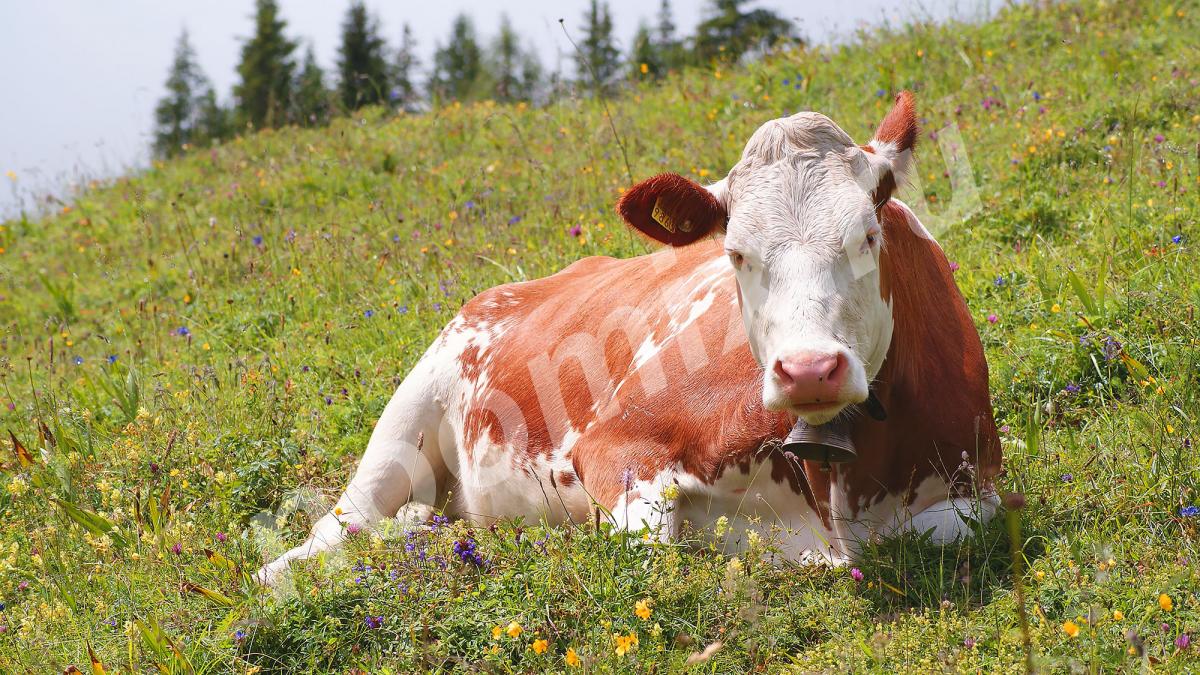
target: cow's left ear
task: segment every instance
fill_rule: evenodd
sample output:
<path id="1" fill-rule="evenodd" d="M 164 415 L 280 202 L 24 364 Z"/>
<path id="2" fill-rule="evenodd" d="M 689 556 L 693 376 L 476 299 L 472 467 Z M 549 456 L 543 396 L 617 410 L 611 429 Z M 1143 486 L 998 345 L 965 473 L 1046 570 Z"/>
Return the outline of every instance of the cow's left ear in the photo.
<path id="1" fill-rule="evenodd" d="M 899 183 L 903 181 L 912 164 L 912 153 L 918 134 L 914 95 L 908 91 L 901 91 L 896 97 L 893 107 L 878 127 L 872 140 L 861 148 L 866 152 L 874 155 L 877 161 L 872 163 L 876 168 L 876 185 L 873 191 L 873 200 L 877 208 L 881 208 L 891 197 Z"/>
<path id="2" fill-rule="evenodd" d="M 618 202 L 617 211 L 630 226 L 654 240 L 673 246 L 685 246 L 724 228 L 728 214 L 723 203 L 724 180 L 707 188 L 677 174 L 664 173 L 640 182 L 624 194 Z"/>

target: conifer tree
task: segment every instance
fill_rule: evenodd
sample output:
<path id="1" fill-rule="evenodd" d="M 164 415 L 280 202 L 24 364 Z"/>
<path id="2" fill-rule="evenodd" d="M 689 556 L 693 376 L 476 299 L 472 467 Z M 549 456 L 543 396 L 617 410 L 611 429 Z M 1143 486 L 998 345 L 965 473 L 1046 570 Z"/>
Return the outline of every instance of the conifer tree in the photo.
<path id="1" fill-rule="evenodd" d="M 331 94 L 325 82 L 324 72 L 317 63 L 313 47 L 310 42 L 306 47 L 304 58 L 295 86 L 294 104 L 295 118 L 303 124 L 312 125 L 322 125 L 328 122 L 332 113 Z"/>
<path id="2" fill-rule="evenodd" d="M 696 56 L 704 62 L 715 60 L 736 61 L 749 50 L 769 48 L 782 40 L 792 37 L 792 23 L 767 9 L 742 10 L 749 0 L 713 0 L 711 16 L 698 26 L 695 41 Z"/>
<path id="3" fill-rule="evenodd" d="M 228 133 L 224 128 L 210 129 L 214 108 L 219 112 L 214 91 L 198 65 L 186 29 L 177 41 L 173 60 L 166 83 L 167 94 L 156 104 L 153 150 L 157 157 L 172 157 L 182 152 L 186 145 L 198 145 L 206 143 L 212 138 L 214 133 Z"/>
<path id="4" fill-rule="evenodd" d="M 284 35 L 285 21 L 280 17 L 277 3 L 273 0 L 256 0 L 255 34 L 243 44 L 238 72 L 240 79 L 234 90 L 240 122 L 259 128 L 280 125 L 287 122 L 295 65 L 291 57 L 296 45 Z"/>
<path id="5" fill-rule="evenodd" d="M 419 101 L 419 93 L 416 78 L 416 71 L 419 65 L 419 60 L 416 54 L 416 42 L 409 24 L 405 22 L 400 44 L 393 62 L 393 68 L 391 77 L 392 87 L 389 97 L 394 105 L 403 109 L 411 111 L 417 109 Z"/>
<path id="6" fill-rule="evenodd" d="M 499 32 L 491 48 L 489 56 L 489 67 L 492 84 L 492 96 L 496 101 L 507 102 L 533 99 L 541 78 L 541 66 L 534 53 L 523 50 L 520 45 L 520 38 L 513 29 L 507 15 L 502 15 Z"/>
<path id="7" fill-rule="evenodd" d="M 356 0 L 349 5 L 342 26 L 342 39 L 338 59 L 339 81 L 338 85 L 341 103 L 346 110 L 354 110 L 367 105 L 382 103 L 390 90 L 388 66 L 385 50 L 385 43 L 379 32 L 378 21 L 370 14 L 361 0 Z"/>
<path id="8" fill-rule="evenodd" d="M 613 37 L 613 23 L 610 9 L 607 3 L 600 0 L 591 0 L 584 17 L 584 36 L 579 46 L 579 51 L 576 55 L 577 76 L 581 82 L 585 82 L 598 94 L 604 94 L 609 91 L 614 77 L 620 69 L 620 55 Z"/>
<path id="9" fill-rule="evenodd" d="M 434 67 L 429 86 L 431 96 L 440 99 L 468 100 L 477 93 L 484 75 L 481 50 L 478 44 L 473 23 L 467 15 L 459 14 L 453 22 L 450 37 L 447 45 L 436 50 L 434 58 Z"/>

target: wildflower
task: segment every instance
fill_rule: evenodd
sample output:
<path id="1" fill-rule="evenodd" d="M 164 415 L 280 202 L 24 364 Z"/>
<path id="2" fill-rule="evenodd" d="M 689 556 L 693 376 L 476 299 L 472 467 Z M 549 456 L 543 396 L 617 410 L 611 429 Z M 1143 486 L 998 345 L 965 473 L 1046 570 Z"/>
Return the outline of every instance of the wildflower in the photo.
<path id="1" fill-rule="evenodd" d="M 647 63 L 641 63 L 639 69 L 641 74 L 647 74 L 649 70 L 648 65 Z"/>
<path id="2" fill-rule="evenodd" d="M 998 320 L 998 316 L 996 314 L 992 313 L 987 316 L 987 321 L 992 324 L 996 324 Z"/>
<path id="3" fill-rule="evenodd" d="M 340 516 L 344 513 L 341 507 L 336 507 L 334 510 L 334 515 L 336 516 Z"/>
<path id="4" fill-rule="evenodd" d="M 234 639 L 238 641 L 244 640 L 246 637 L 246 631 L 239 629 L 234 633 Z"/>
<path id="5" fill-rule="evenodd" d="M 508 225 L 513 225 L 521 221 L 521 215 L 513 215 L 508 221 Z"/>
<path id="6" fill-rule="evenodd" d="M 1042 570 L 1037 570 L 1034 574 L 1036 580 L 1040 581 L 1044 580 L 1045 576 L 1045 572 Z"/>
<path id="7" fill-rule="evenodd" d="M 1060 305 L 1058 303 L 1054 303 L 1051 308 L 1052 313 L 1060 313 L 1062 309 Z"/>
<path id="8" fill-rule="evenodd" d="M 260 248 L 263 244 L 264 240 L 262 235 L 255 235 L 252 239 L 254 245 Z"/>
<path id="9" fill-rule="evenodd" d="M 1064 391 L 1071 394 L 1077 394 L 1080 390 L 1080 386 L 1075 383 L 1068 383 L 1066 386 Z"/>
<path id="10" fill-rule="evenodd" d="M 630 651 L 638 646 L 638 638 L 636 634 L 632 632 L 628 635 L 614 635 L 614 641 L 615 653 L 619 656 L 623 656 Z"/>
<path id="11" fill-rule="evenodd" d="M 179 336 L 186 337 L 190 336 L 190 330 L 185 326 L 181 326 L 175 330 L 175 334 Z"/>
<path id="12" fill-rule="evenodd" d="M 369 319 L 369 318 L 373 317 L 374 313 L 373 309 L 368 309 L 364 311 L 364 317 Z"/>
<path id="13" fill-rule="evenodd" d="M 566 664 L 571 667 L 580 667 L 581 661 L 575 649 L 573 648 L 568 648 L 565 658 Z"/>
<path id="14" fill-rule="evenodd" d="M 523 631 L 522 625 L 515 621 L 511 621 L 504 632 L 510 637 L 515 639 L 519 637 Z"/>
<path id="15" fill-rule="evenodd" d="M 1161 134 L 1156 134 L 1153 140 L 1157 143 L 1161 143 L 1165 141 L 1165 137 Z"/>
<path id="16" fill-rule="evenodd" d="M 955 272 L 959 270 L 960 268 L 959 264 L 956 262 L 950 262 L 949 265 L 951 272 Z"/>
<path id="17" fill-rule="evenodd" d="M 111 365 L 115 363 L 118 359 L 118 356 L 114 354 L 110 355 L 106 358 L 107 363 Z"/>
<path id="18" fill-rule="evenodd" d="M 1173 608 L 1173 601 L 1171 597 L 1165 593 L 1158 596 L 1158 605 L 1163 611 L 1170 612 Z"/>
<path id="19" fill-rule="evenodd" d="M 1173 236 L 1171 240 L 1173 244 L 1181 244 L 1183 240 L 1183 235 L 1179 234 Z"/>
<path id="20" fill-rule="evenodd" d="M 850 574 L 853 580 L 857 582 L 863 581 L 864 575 L 859 568 L 855 567 L 850 570 Z"/>
<path id="21" fill-rule="evenodd" d="M 677 483 L 672 483 L 663 488 L 662 493 L 663 498 L 668 501 L 673 501 L 679 497 L 679 487 Z"/>
<path id="22" fill-rule="evenodd" d="M 504 632 L 502 627 L 498 625 L 492 627 L 491 634 L 493 640 L 498 640 Z"/>
<path id="23" fill-rule="evenodd" d="M 1068 483 L 1073 481 L 1073 475 L 1069 473 L 1065 473 L 1060 476 L 1062 482 Z"/>
<path id="24" fill-rule="evenodd" d="M 1103 352 L 1106 359 L 1110 361 L 1116 359 L 1120 355 L 1122 348 L 1122 344 L 1111 336 L 1107 336 L 1103 346 Z"/>
<path id="25" fill-rule="evenodd" d="M 227 541 L 227 537 L 226 533 L 222 532 L 218 532 L 216 536 L 216 540 L 221 543 L 225 543 Z"/>
<path id="26" fill-rule="evenodd" d="M 963 643 L 964 647 L 968 649 L 972 649 L 976 646 L 976 642 L 975 638 L 969 636 L 964 639 Z"/>
<path id="27" fill-rule="evenodd" d="M 537 654 L 542 654 L 546 652 L 548 647 L 548 641 L 545 639 L 536 639 L 529 647 Z"/>
<path id="28" fill-rule="evenodd" d="M 1077 637 L 1080 631 L 1079 626 L 1074 621 L 1068 620 L 1062 624 L 1062 630 L 1066 633 L 1068 637 L 1073 638 Z"/>
<path id="29" fill-rule="evenodd" d="M 1175 644 L 1178 649 L 1183 650 L 1188 648 L 1190 644 L 1190 637 L 1187 633 L 1183 633 L 1178 636 L 1175 641 Z"/>
<path id="30" fill-rule="evenodd" d="M 1200 507 L 1193 505 L 1182 507 L 1179 514 L 1183 517 L 1195 517 L 1200 515 Z"/>
<path id="31" fill-rule="evenodd" d="M 381 628 L 383 624 L 384 618 L 383 616 L 371 616 L 369 615 L 365 617 L 365 623 L 369 629 L 377 629 Z"/>
<path id="32" fill-rule="evenodd" d="M 997 276 L 994 281 L 994 285 L 997 287 L 1003 287 L 1005 284 L 1005 280 L 1003 276 Z"/>
<path id="33" fill-rule="evenodd" d="M 582 229 L 581 225 L 577 224 L 573 226 L 568 230 L 569 235 L 573 237 L 578 237 L 582 234 Z"/>
<path id="34" fill-rule="evenodd" d="M 81 356 L 75 356 L 73 359 L 73 363 L 78 366 L 83 364 L 84 360 Z"/>
<path id="35" fill-rule="evenodd" d="M 353 536 L 357 534 L 362 531 L 362 526 L 358 523 L 350 523 L 345 527 L 347 535 Z"/>
<path id="36" fill-rule="evenodd" d="M 637 601 L 635 605 L 635 614 L 644 621 L 648 620 L 652 614 L 651 603 L 652 602 L 648 597 Z"/>
<path id="37" fill-rule="evenodd" d="M 1124 613 L 1120 610 L 1114 610 L 1113 615 L 1113 619 L 1116 621 L 1120 621 L 1124 620 Z"/>

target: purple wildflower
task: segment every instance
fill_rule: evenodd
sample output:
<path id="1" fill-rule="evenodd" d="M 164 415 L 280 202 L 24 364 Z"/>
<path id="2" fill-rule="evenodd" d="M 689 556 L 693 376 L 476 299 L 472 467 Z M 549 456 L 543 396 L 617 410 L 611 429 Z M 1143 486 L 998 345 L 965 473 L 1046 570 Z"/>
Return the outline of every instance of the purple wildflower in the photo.
<path id="1" fill-rule="evenodd" d="M 225 543 L 228 538 L 227 534 L 223 532 L 218 532 L 216 535 L 216 540 L 221 543 Z"/>
<path id="2" fill-rule="evenodd" d="M 513 225 L 521 221 L 521 216 L 519 215 L 513 215 L 508 221 L 508 225 Z"/>
<path id="3" fill-rule="evenodd" d="M 263 244 L 264 240 L 262 235 L 255 235 L 252 239 L 254 245 L 260 248 Z"/>
<path id="4" fill-rule="evenodd" d="M 856 582 L 860 582 L 864 580 L 864 575 L 859 568 L 855 567 L 850 570 L 850 574 L 852 578 Z"/>
<path id="5" fill-rule="evenodd" d="M 373 629 L 378 629 L 382 627 L 384 620 L 384 616 L 371 616 L 369 615 L 365 617 L 365 623 L 368 628 Z"/>
<path id="6" fill-rule="evenodd" d="M 180 542 L 176 542 L 170 549 L 173 554 L 178 555 L 182 554 L 182 545 Z"/>
<path id="7" fill-rule="evenodd" d="M 577 224 L 573 226 L 568 230 L 569 235 L 573 237 L 579 237 L 582 232 L 582 225 Z"/>
<path id="8" fill-rule="evenodd" d="M 357 535 L 358 533 L 362 531 L 362 524 L 351 522 L 346 527 L 346 533 L 351 536 Z"/>
<path id="9" fill-rule="evenodd" d="M 185 326 L 181 326 L 175 330 L 175 334 L 181 336 L 186 337 L 190 336 L 190 330 Z"/>
<path id="10" fill-rule="evenodd" d="M 1075 383 L 1068 383 L 1066 386 L 1064 391 L 1070 394 L 1077 394 L 1080 390 L 1080 386 Z"/>
<path id="11" fill-rule="evenodd" d="M 1190 636 L 1186 633 L 1182 633 L 1176 638 L 1175 643 L 1176 647 L 1181 650 L 1187 649 L 1190 644 Z"/>

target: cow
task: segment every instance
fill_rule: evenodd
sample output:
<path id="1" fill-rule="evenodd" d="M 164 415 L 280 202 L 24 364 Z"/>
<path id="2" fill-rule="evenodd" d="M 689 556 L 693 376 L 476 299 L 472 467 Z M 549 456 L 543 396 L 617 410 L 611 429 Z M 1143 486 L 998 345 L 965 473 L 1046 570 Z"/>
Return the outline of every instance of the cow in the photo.
<path id="1" fill-rule="evenodd" d="M 927 532 L 934 542 L 951 543 L 996 513 L 1001 450 L 990 402 L 987 366 L 979 337 L 945 255 L 917 216 L 893 194 L 909 168 L 918 132 L 913 94 L 901 91 L 870 142 L 859 146 L 827 116 L 810 111 L 768 121 L 753 134 L 727 177 L 705 187 L 674 173 L 651 177 L 623 193 L 616 210 L 633 229 L 666 247 L 632 259 L 588 257 L 547 278 L 498 286 L 470 299 L 434 341 L 386 404 L 355 474 L 333 510 L 316 522 L 307 540 L 261 569 L 257 578 L 270 585 L 293 561 L 336 547 L 348 533 L 394 518 L 417 524 L 439 512 L 479 524 L 520 517 L 556 525 L 599 518 L 664 540 L 708 527 L 723 516 L 734 543 L 769 534 L 787 557 L 846 563 L 871 539 L 906 531 Z M 817 429 L 843 423 L 858 453 L 854 461 L 834 464 L 799 457 L 780 442 L 799 421 Z"/>

